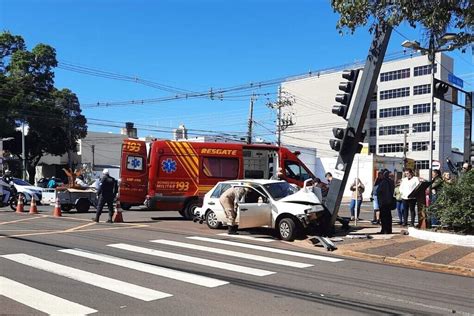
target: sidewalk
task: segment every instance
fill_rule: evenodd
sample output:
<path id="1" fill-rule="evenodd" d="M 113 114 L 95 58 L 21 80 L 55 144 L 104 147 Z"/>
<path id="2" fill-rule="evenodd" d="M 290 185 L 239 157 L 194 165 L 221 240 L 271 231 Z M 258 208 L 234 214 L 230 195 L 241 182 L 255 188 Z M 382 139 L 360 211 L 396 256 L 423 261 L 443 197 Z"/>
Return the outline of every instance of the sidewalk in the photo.
<path id="1" fill-rule="evenodd" d="M 393 234 L 389 235 L 379 235 L 376 233 L 380 231 L 380 226 L 376 225 L 372 225 L 369 221 L 360 221 L 356 228 L 351 221 L 351 229 L 347 232 L 343 232 L 340 228 L 340 226 L 336 226 L 336 237 L 332 238 L 338 249 L 333 252 L 334 254 L 376 262 L 405 266 L 433 271 L 474 277 L 474 248 L 449 245 L 417 239 L 401 233 L 407 233 L 406 228 L 393 224 Z M 295 242 L 300 246 L 326 252 L 326 249 L 319 245 L 315 239 L 309 239 Z"/>

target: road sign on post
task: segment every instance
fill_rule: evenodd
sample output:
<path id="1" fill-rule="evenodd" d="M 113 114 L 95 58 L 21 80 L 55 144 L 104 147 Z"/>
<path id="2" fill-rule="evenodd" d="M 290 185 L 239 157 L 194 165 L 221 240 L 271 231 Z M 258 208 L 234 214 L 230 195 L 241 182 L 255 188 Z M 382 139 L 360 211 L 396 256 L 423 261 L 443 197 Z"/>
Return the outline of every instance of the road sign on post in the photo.
<path id="1" fill-rule="evenodd" d="M 373 39 L 362 74 L 358 88 L 356 91 L 352 108 L 347 127 L 344 132 L 344 136 L 340 142 L 339 151 L 339 155 L 337 159 L 336 168 L 337 172 L 343 173 L 342 180 L 335 177 L 331 182 L 328 194 L 326 200 L 326 205 L 331 215 L 331 220 L 328 224 L 332 227 L 336 221 L 338 212 L 344 189 L 346 185 L 349 174 L 355 154 L 362 149 L 360 143 L 364 137 L 363 129 L 365 121 L 377 80 L 381 68 L 392 30 L 390 25 L 382 26 L 378 24 L 375 30 Z"/>

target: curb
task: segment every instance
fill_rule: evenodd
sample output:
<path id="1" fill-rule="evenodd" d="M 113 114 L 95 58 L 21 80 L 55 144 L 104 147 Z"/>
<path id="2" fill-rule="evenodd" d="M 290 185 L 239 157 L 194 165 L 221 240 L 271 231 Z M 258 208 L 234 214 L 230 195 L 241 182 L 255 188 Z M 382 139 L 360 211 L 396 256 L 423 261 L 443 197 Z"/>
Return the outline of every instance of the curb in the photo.
<path id="1" fill-rule="evenodd" d="M 385 263 L 405 266 L 413 268 L 418 268 L 438 272 L 453 274 L 463 276 L 474 277 L 474 269 L 471 269 L 463 267 L 449 265 L 434 263 L 420 261 L 408 259 L 403 259 L 394 257 L 390 257 L 364 253 L 348 250 L 337 250 L 333 253 L 335 254 L 348 257 L 355 257 L 360 259 L 364 259 L 369 261 L 381 263 Z"/>
<path id="2" fill-rule="evenodd" d="M 459 235 L 448 233 L 442 233 L 430 231 L 421 230 L 411 227 L 408 230 L 409 236 L 419 239 L 437 242 L 440 243 L 458 246 L 469 247 L 474 248 L 474 236 L 470 235 Z"/>

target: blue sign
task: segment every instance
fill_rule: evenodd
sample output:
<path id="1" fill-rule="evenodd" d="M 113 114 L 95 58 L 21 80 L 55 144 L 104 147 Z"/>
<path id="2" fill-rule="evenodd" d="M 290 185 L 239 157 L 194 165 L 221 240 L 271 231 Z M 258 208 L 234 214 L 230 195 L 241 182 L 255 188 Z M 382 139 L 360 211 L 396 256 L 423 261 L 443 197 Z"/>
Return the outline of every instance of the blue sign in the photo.
<path id="1" fill-rule="evenodd" d="M 448 80 L 449 82 L 462 88 L 463 88 L 463 80 L 461 78 L 457 77 L 454 75 L 450 73 L 448 75 Z"/>

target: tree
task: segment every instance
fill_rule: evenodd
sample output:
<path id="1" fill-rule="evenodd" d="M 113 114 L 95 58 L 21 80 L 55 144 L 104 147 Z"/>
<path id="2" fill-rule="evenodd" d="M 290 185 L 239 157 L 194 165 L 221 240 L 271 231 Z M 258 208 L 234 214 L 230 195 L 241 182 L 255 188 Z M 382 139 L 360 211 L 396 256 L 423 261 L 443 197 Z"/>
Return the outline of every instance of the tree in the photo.
<path id="1" fill-rule="evenodd" d="M 407 22 L 411 27 L 416 28 L 419 26 L 423 27 L 427 36 L 423 39 L 426 41 L 430 36 L 434 37 L 435 42 L 441 44 L 440 39 L 448 30 L 452 29 L 456 31 L 457 37 L 453 42 L 457 43 L 460 47 L 464 47 L 473 41 L 473 35 L 474 11 L 471 5 L 471 0 L 397 0 L 385 1 L 363 0 L 358 1 L 336 0 L 332 0 L 331 4 L 335 12 L 340 13 L 340 18 L 337 24 L 337 28 L 341 34 L 347 32 L 354 33 L 355 29 L 370 23 L 369 31 L 373 31 L 378 22 L 382 25 L 389 24 L 393 27 L 399 26 L 402 22 Z"/>
<path id="2" fill-rule="evenodd" d="M 61 155 L 67 152 L 70 158 L 78 139 L 85 137 L 87 132 L 86 119 L 81 113 L 80 105 L 77 96 L 68 89 L 59 90 L 54 87 L 54 69 L 57 65 L 56 52 L 50 45 L 39 44 L 30 51 L 26 49 L 23 39 L 19 36 L 14 36 L 7 32 L 0 34 L 0 137 L 15 136 L 15 141 L 5 142 L 4 147 L 20 159 L 22 151 L 21 133 L 13 131 L 24 122 L 29 128 L 29 132 L 25 139 L 27 167 L 30 183 L 34 180 L 36 166 L 45 154 Z"/>

